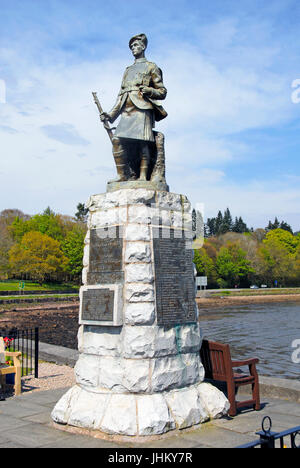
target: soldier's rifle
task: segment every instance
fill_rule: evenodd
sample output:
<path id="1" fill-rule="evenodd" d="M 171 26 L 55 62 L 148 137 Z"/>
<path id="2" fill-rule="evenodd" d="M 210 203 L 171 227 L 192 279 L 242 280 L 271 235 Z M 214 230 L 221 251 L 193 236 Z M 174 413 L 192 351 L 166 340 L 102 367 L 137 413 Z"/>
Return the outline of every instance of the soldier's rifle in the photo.
<path id="1" fill-rule="evenodd" d="M 105 120 L 103 122 L 104 127 L 108 134 L 111 141 L 112 143 L 113 135 L 113 128 L 110 127 L 108 122 L 109 121 Z M 100 118 L 103 113 L 104 113 L 96 92 L 93 92 L 92 94 L 96 105 L 99 111 L 100 115 Z"/>

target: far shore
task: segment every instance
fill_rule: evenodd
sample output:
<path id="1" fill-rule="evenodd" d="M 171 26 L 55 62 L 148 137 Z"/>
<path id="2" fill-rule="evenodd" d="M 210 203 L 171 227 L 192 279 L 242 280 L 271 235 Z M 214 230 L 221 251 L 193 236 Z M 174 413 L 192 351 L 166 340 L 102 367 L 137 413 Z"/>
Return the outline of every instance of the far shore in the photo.
<path id="1" fill-rule="evenodd" d="M 197 303 L 201 308 L 201 306 L 208 307 L 218 307 L 235 305 L 242 304 L 268 303 L 271 302 L 300 302 L 300 294 L 273 294 L 275 295 L 239 296 L 204 297 L 197 297 Z"/>

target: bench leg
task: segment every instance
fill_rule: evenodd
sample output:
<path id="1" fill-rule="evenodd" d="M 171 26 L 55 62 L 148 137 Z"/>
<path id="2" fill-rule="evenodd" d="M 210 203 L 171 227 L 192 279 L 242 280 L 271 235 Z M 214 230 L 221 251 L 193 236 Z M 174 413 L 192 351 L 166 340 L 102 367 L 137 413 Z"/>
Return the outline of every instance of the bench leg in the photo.
<path id="1" fill-rule="evenodd" d="M 252 386 L 252 397 L 255 402 L 254 408 L 257 412 L 258 411 L 261 409 L 260 401 L 259 388 L 259 383 L 257 379 Z"/>
<path id="2" fill-rule="evenodd" d="M 230 404 L 230 408 L 228 414 L 232 417 L 236 416 L 237 412 L 236 398 L 235 395 L 235 386 L 233 382 L 227 382 L 227 387 L 228 399 Z"/>
<path id="3" fill-rule="evenodd" d="M 17 396 L 21 394 L 21 367 L 17 367 L 16 369 L 15 380 L 15 395 Z"/>
<path id="4" fill-rule="evenodd" d="M 6 376 L 4 375 L 0 375 L 0 380 L 1 390 L 5 391 L 6 385 Z"/>

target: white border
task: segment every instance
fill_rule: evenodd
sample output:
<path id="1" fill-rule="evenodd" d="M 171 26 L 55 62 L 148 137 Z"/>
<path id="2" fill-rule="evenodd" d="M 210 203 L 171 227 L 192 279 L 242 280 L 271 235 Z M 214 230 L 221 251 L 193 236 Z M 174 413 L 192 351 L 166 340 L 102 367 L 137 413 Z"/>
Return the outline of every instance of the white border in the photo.
<path id="1" fill-rule="evenodd" d="M 123 286 L 120 284 L 103 284 L 101 285 L 95 285 L 81 286 L 79 295 L 80 297 L 80 302 L 79 323 L 80 325 L 103 326 L 121 326 L 123 323 L 123 313 L 122 315 L 123 307 L 122 292 Z M 94 290 L 96 289 L 108 289 L 114 291 L 114 302 L 113 317 L 113 321 L 96 321 L 86 320 L 82 319 L 83 292 L 90 290 Z"/>

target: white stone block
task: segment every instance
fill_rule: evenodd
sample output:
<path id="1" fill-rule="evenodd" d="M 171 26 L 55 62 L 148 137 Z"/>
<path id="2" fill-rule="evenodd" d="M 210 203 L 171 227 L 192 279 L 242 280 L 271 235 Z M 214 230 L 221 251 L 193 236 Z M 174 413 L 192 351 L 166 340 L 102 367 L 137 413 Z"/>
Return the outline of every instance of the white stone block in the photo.
<path id="1" fill-rule="evenodd" d="M 191 204 L 187 198 L 186 196 L 182 196 L 183 209 L 185 213 L 190 213 L 191 211 Z"/>
<path id="2" fill-rule="evenodd" d="M 184 221 L 183 214 L 182 212 L 174 211 L 171 215 L 171 221 L 172 227 L 179 228 L 183 228 Z"/>
<path id="3" fill-rule="evenodd" d="M 184 213 L 182 217 L 183 222 L 183 226 L 185 229 L 192 230 L 192 214 L 190 213 L 188 214 Z"/>
<path id="4" fill-rule="evenodd" d="M 175 390 L 172 392 L 167 392 L 165 395 L 166 400 L 171 411 L 171 413 L 175 420 L 178 429 L 183 429 L 201 423 L 208 420 L 209 416 L 206 410 L 202 405 L 198 394 L 196 388 L 192 387 L 191 388 L 179 390 Z"/>
<path id="5" fill-rule="evenodd" d="M 76 382 L 80 385 L 87 387 L 98 387 L 99 372 L 100 358 L 96 356 L 81 354 L 75 366 L 75 370 Z"/>
<path id="6" fill-rule="evenodd" d="M 142 393 L 149 390 L 149 360 L 143 359 L 128 359 L 107 357 L 103 357 L 101 360 L 101 366 L 99 380 L 99 388 L 109 390 L 120 393 Z"/>
<path id="7" fill-rule="evenodd" d="M 201 346 L 202 338 L 201 340 L 200 328 L 199 324 L 194 324 L 190 325 L 183 325 L 179 327 L 178 334 L 178 346 L 181 353 L 199 352 Z"/>
<path id="8" fill-rule="evenodd" d="M 160 224 L 163 226 L 171 226 L 171 214 L 170 210 L 168 210 L 162 209 L 164 210 L 159 210 L 160 221 L 161 222 L 156 224 Z"/>
<path id="9" fill-rule="evenodd" d="M 69 425 L 78 427 L 87 428 L 94 428 L 96 422 L 97 426 L 97 421 L 102 420 L 109 396 L 104 394 L 91 393 L 86 391 L 82 389 L 77 399 L 73 403 L 68 422 Z"/>
<path id="10" fill-rule="evenodd" d="M 84 334 L 81 334 L 80 343 L 80 348 L 82 352 L 88 355 L 107 356 L 119 356 L 119 350 L 121 338 L 120 336 L 121 328 L 111 327 L 102 327 L 86 326 Z"/>
<path id="11" fill-rule="evenodd" d="M 85 246 L 86 245 L 90 243 L 90 230 L 88 230 L 85 237 L 84 242 Z"/>
<path id="12" fill-rule="evenodd" d="M 146 436 L 156 434 L 161 434 L 173 429 L 175 429 L 175 422 L 170 413 L 166 401 L 162 394 L 153 394 L 149 395 L 137 396 L 138 419 L 139 435 Z"/>
<path id="13" fill-rule="evenodd" d="M 123 357 L 128 358 L 150 358 L 154 356 L 154 351 L 153 346 L 155 331 L 155 327 L 151 326 L 124 326 L 122 334 L 122 353 Z"/>
<path id="14" fill-rule="evenodd" d="M 127 358 L 143 358 L 162 357 L 172 355 L 176 355 L 178 351 L 177 349 L 174 328 L 166 329 L 164 327 L 154 326 L 124 326 L 122 334 L 122 355 Z"/>
<path id="15" fill-rule="evenodd" d="M 82 271 L 82 281 L 83 285 L 87 285 L 87 281 L 88 267 L 84 267 Z"/>
<path id="16" fill-rule="evenodd" d="M 125 263 L 147 262 L 147 263 L 151 262 L 151 254 L 150 243 L 138 242 L 127 242 L 127 244 L 125 250 Z"/>
<path id="17" fill-rule="evenodd" d="M 167 192 L 158 191 L 157 194 L 157 205 L 162 209 L 167 209 L 179 211 L 182 211 L 182 197 L 181 195 Z"/>
<path id="18" fill-rule="evenodd" d="M 157 210 L 155 208 L 144 205 L 140 205 L 142 206 L 129 206 L 128 211 L 128 223 L 147 224 L 151 224 L 153 219 L 158 216 Z"/>
<path id="19" fill-rule="evenodd" d="M 140 263 L 142 264 L 127 264 L 125 267 L 125 273 L 126 283 L 152 283 L 154 279 L 152 265 L 147 263 L 148 264 L 144 264 Z"/>
<path id="20" fill-rule="evenodd" d="M 80 325 L 82 326 L 79 326 L 77 336 L 78 347 L 78 351 L 81 353 L 83 352 L 83 348 L 84 332 L 84 326 Z"/>
<path id="21" fill-rule="evenodd" d="M 51 414 L 53 421 L 59 424 L 67 424 L 69 419 L 70 413 L 72 409 L 72 404 L 79 396 L 81 390 L 79 386 L 74 386 L 65 393 L 62 398 L 58 401 L 53 410 Z"/>
<path id="22" fill-rule="evenodd" d="M 120 202 L 127 205 L 137 204 L 148 205 L 155 203 L 155 191 L 153 190 L 141 189 L 131 189 L 127 190 L 120 190 L 119 192 L 115 192 L 116 196 L 117 195 Z"/>
<path id="23" fill-rule="evenodd" d="M 115 225 L 123 224 L 127 222 L 127 209 L 123 207 L 115 208 L 107 210 L 93 212 L 90 218 L 88 227 L 91 229 L 108 226 Z"/>
<path id="24" fill-rule="evenodd" d="M 89 259 L 90 249 L 90 245 L 88 244 L 86 244 L 84 248 L 83 262 L 83 266 L 86 267 L 90 266 L 89 265 Z"/>
<path id="25" fill-rule="evenodd" d="M 154 348 L 154 357 L 160 357 L 177 354 L 178 351 L 176 343 L 176 336 L 174 327 L 169 328 L 161 327 L 155 327 L 155 335 L 153 344 Z"/>
<path id="26" fill-rule="evenodd" d="M 131 325 L 150 325 L 154 323 L 155 317 L 155 310 L 154 303 L 146 302 L 144 303 L 130 303 L 126 304 L 125 309 L 125 323 Z"/>
<path id="27" fill-rule="evenodd" d="M 97 211 L 97 210 L 102 208 L 104 200 L 105 200 L 106 196 L 106 194 L 97 194 L 99 195 L 95 195 L 91 196 L 85 205 L 90 211 L 91 212 Z"/>
<path id="28" fill-rule="evenodd" d="M 123 384 L 124 367 L 124 363 L 123 359 L 115 357 L 101 357 L 100 365 L 99 380 L 99 387 L 117 392 L 125 392 L 126 390 Z"/>
<path id="29" fill-rule="evenodd" d="M 199 357 L 193 354 L 171 356 L 153 359 L 152 364 L 151 387 L 153 392 L 161 392 L 176 388 L 182 388 L 199 382 Z"/>
<path id="30" fill-rule="evenodd" d="M 227 413 L 230 406 L 229 402 L 223 393 L 211 384 L 204 382 L 197 386 L 197 390 L 202 404 L 205 408 L 211 419 L 216 419 L 221 417 Z"/>
<path id="31" fill-rule="evenodd" d="M 128 392 L 135 393 L 142 393 L 150 390 L 149 385 L 149 380 L 150 364 L 149 360 L 145 359 L 124 359 L 123 362 L 124 368 L 123 381 L 123 385 Z"/>
<path id="32" fill-rule="evenodd" d="M 99 429 L 109 434 L 113 434 L 126 435 L 133 436 L 137 434 L 137 429 L 136 406 L 135 397 L 132 395 L 122 395 L 118 394 L 116 395 L 112 395 L 107 406 L 105 414 L 100 425 Z"/>
<path id="33" fill-rule="evenodd" d="M 150 241 L 150 230 L 149 226 L 138 224 L 131 224 L 126 226 L 125 231 L 125 239 L 128 241 Z"/>
<path id="34" fill-rule="evenodd" d="M 125 296 L 127 301 L 130 302 L 153 302 L 155 298 L 154 295 L 154 289 L 153 284 L 135 283 L 130 283 L 126 285 L 125 290 Z"/>

